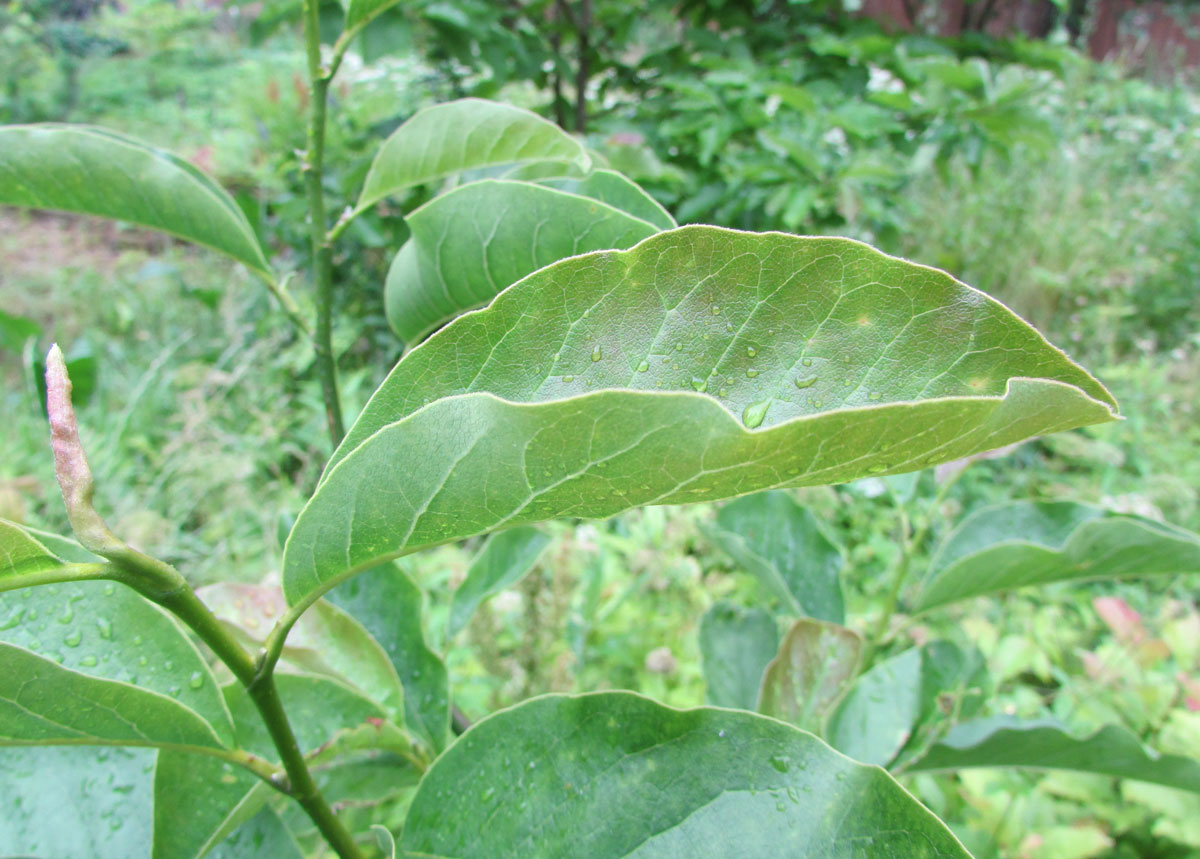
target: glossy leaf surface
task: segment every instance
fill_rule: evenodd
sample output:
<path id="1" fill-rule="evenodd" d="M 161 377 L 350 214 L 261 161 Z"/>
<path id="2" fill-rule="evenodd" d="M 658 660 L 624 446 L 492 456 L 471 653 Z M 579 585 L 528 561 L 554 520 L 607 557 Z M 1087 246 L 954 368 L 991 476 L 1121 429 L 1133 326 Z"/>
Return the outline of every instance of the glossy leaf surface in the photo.
<path id="1" fill-rule="evenodd" d="M 572 194 L 580 195 L 600 201 L 649 223 L 661 230 L 673 229 L 678 225 L 665 208 L 639 186 L 620 173 L 612 170 L 596 169 L 581 177 L 559 176 L 537 180 L 540 184 Z"/>
<path id="2" fill-rule="evenodd" d="M 390 325 L 402 340 L 415 344 L 427 331 L 465 311 L 486 304 L 499 292 L 532 272 L 566 257 L 595 250 L 630 247 L 660 229 L 605 203 L 530 183 L 498 180 L 485 180 L 464 185 L 430 201 L 406 217 L 412 234 L 392 262 L 386 281 L 385 304 Z"/>
<path id="3" fill-rule="evenodd" d="M 856 677 L 861 660 L 863 643 L 861 636 L 851 630 L 833 623 L 803 618 L 794 623 L 782 640 L 777 654 L 767 666 L 763 679 L 759 705 L 760 711 L 814 733 L 822 733 L 827 716 L 844 696 Z"/>
<path id="4" fill-rule="evenodd" d="M 493 715 L 474 726 L 430 769 L 417 792 L 403 834 L 402 851 L 446 857 L 586 856 L 592 859 L 699 855 L 753 857 L 852 855 L 867 857 L 962 857 L 967 855 L 947 829 L 881 770 L 854 764 L 810 735 L 776 721 L 748 713 L 713 709 L 671 710 L 634 694 L 614 692 L 572 697 L 547 695 Z"/>
<path id="5" fill-rule="evenodd" d="M 583 255 L 544 268 L 505 291 L 487 308 L 454 321 L 402 359 L 360 416 L 288 538 L 283 581 L 290 602 L 309 597 L 354 572 L 422 547 L 492 530 L 566 516 L 602 518 L 642 505 L 719 499 L 770 488 L 843 482 L 871 474 L 908 471 L 1029 436 L 1113 419 L 1111 398 L 1101 386 L 1005 308 L 941 273 L 895 259 L 848 240 L 749 234 L 709 227 L 687 227 L 653 236 L 632 249 Z M 824 382 L 797 388 L 810 371 Z"/>
<path id="6" fill-rule="evenodd" d="M 699 628 L 699 641 L 706 686 L 706 700 L 712 705 L 756 711 L 764 670 L 777 653 L 779 636 L 775 620 L 767 611 L 757 608 L 744 608 L 719 600 L 703 615 Z"/>
<path id="7" fill-rule="evenodd" d="M 1162 755 L 1147 748 L 1126 729 L 1111 724 L 1084 738 L 1073 737 L 1058 723 L 1051 721 L 1023 721 L 1007 716 L 997 716 L 963 723 L 957 726 L 923 758 L 913 765 L 910 770 L 950 770 L 974 767 L 1016 767 L 1038 769 L 1064 769 L 1143 781 L 1194 792 L 1200 792 L 1200 761 L 1176 755 Z"/>
<path id="8" fill-rule="evenodd" d="M 935 556 L 916 608 L 922 611 L 974 596 L 1064 580 L 1200 572 L 1200 537 L 1183 529 L 1135 516 L 1114 514 L 1098 508 L 1070 502 L 1017 502 L 983 509 L 970 516 L 948 537 Z"/>
<path id="9" fill-rule="evenodd" d="M 433 106 L 419 111 L 397 129 L 382 145 L 367 175 L 357 208 L 364 209 L 386 196 L 412 186 L 437 180 L 463 171 L 496 165 L 545 160 L 574 161 L 586 167 L 588 158 L 581 144 L 552 123 L 524 109 L 478 99 L 469 98 Z"/>
<path id="10" fill-rule="evenodd" d="M 449 741 L 449 694 L 447 670 L 442 660 L 427 644 L 422 625 L 424 595 L 404 570 L 393 564 L 384 564 L 357 577 L 330 592 L 329 599 L 358 620 L 379 643 L 395 668 L 404 689 L 405 725 L 436 752 L 440 752 Z"/>
<path id="11" fill-rule="evenodd" d="M 830 539 L 812 514 L 796 502 L 786 492 L 765 492 L 739 499 L 721 507 L 714 526 L 706 530 L 707 535 L 742 567 L 757 577 L 769 591 L 778 597 L 790 613 L 804 615 L 838 624 L 844 620 L 844 608 L 840 577 L 844 561 L 842 549 Z"/>
<path id="12" fill-rule="evenodd" d="M 465 627 L 481 602 L 518 581 L 532 568 L 549 542 L 549 538 L 535 527 L 521 527 L 492 535 L 472 561 L 465 578 L 453 594 L 446 633 L 447 639 L 453 637 Z"/>
<path id="13" fill-rule="evenodd" d="M 89 126 L 46 124 L 0 127 L 0 204 L 74 212 L 116 219 L 155 229 L 227 254 L 257 272 L 268 273 L 269 267 L 248 220 L 230 196 L 211 178 L 183 159 L 107 130 Z"/>

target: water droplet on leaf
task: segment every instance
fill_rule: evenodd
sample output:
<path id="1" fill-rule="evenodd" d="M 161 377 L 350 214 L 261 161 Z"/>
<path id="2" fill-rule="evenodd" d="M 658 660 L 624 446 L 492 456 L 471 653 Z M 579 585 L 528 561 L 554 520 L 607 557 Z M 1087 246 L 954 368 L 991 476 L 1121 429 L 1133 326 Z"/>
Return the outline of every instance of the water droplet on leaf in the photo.
<path id="1" fill-rule="evenodd" d="M 745 426 L 749 429 L 755 429 L 761 425 L 771 403 L 771 399 L 767 399 L 756 403 L 748 404 L 744 410 L 742 418 Z"/>

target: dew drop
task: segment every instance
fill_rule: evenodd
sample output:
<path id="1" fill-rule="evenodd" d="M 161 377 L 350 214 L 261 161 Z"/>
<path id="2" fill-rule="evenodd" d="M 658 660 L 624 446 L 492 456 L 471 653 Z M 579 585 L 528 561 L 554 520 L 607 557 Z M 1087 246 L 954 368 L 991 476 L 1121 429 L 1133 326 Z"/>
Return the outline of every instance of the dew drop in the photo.
<path id="1" fill-rule="evenodd" d="M 105 618 L 97 618 L 96 622 L 101 638 L 108 640 L 112 638 L 112 623 Z"/>
<path id="2" fill-rule="evenodd" d="M 599 362 L 603 358 L 602 348 L 598 343 L 594 348 L 592 352 L 591 359 L 594 362 Z"/>
<path id="3" fill-rule="evenodd" d="M 796 387 L 800 389 L 804 389 L 812 386 L 817 381 L 818 377 L 814 376 L 803 378 L 800 377 L 796 378 L 795 383 Z"/>
<path id="4" fill-rule="evenodd" d="M 720 306 L 715 304 L 711 306 L 711 313 L 714 315 L 718 315 L 720 312 Z"/>
<path id="5" fill-rule="evenodd" d="M 777 754 L 770 757 L 770 762 L 773 768 L 774 768 L 781 773 L 787 773 L 790 767 L 790 759 L 784 755 Z"/>
<path id="6" fill-rule="evenodd" d="M 480 793 L 480 802 L 488 802 L 495 793 L 495 787 L 488 787 Z"/>
<path id="7" fill-rule="evenodd" d="M 747 346 L 746 351 L 747 356 L 752 358 L 757 355 L 757 351 L 755 347 L 751 346 Z"/>
<path id="8" fill-rule="evenodd" d="M 888 466 L 884 464 L 877 464 L 871 466 L 867 469 L 869 473 L 876 474 L 881 473 L 887 470 Z"/>
<path id="9" fill-rule="evenodd" d="M 73 620 L 74 616 L 73 607 L 69 604 L 68 604 L 58 619 L 59 623 L 68 624 Z"/>
<path id="10" fill-rule="evenodd" d="M 647 361 L 643 361 L 638 365 L 637 370 L 639 372 L 647 372 L 649 369 L 649 364 Z"/>
<path id="11" fill-rule="evenodd" d="M 64 637 L 64 643 L 69 647 L 76 647 L 80 644 L 82 636 L 79 630 L 73 630 Z"/>
<path id="12" fill-rule="evenodd" d="M 745 374 L 747 378 L 755 378 L 759 373 L 758 369 L 752 368 L 747 369 Z"/>
<path id="13" fill-rule="evenodd" d="M 873 391 L 868 394 L 869 400 L 876 401 L 880 399 L 882 395 L 881 392 Z"/>
<path id="14" fill-rule="evenodd" d="M 676 344 L 674 348 L 675 348 L 676 351 L 681 351 L 683 350 L 683 346 L 682 342 Z"/>
<path id="15" fill-rule="evenodd" d="M 696 377 L 691 378 L 691 386 L 696 392 L 703 393 L 707 390 L 707 380 Z"/>
<path id="16" fill-rule="evenodd" d="M 805 366 L 812 366 L 812 358 L 806 357 L 802 359 L 802 364 Z"/>
<path id="17" fill-rule="evenodd" d="M 90 655 L 83 657 L 80 661 L 80 665 L 87 667 L 94 667 L 97 665 L 97 661 L 96 657 Z"/>
<path id="18" fill-rule="evenodd" d="M 561 378 L 564 383 L 570 383 L 574 381 L 574 375 L 566 375 Z"/>
<path id="19" fill-rule="evenodd" d="M 204 678 L 202 673 L 198 671 L 192 673 L 189 679 L 189 687 L 192 689 L 200 689 L 204 683 Z"/>
<path id="20" fill-rule="evenodd" d="M 743 412 L 742 419 L 745 426 L 749 429 L 755 429 L 761 425 L 771 403 L 771 399 L 765 400 L 747 405 Z"/>
<path id="21" fill-rule="evenodd" d="M 553 356 L 552 360 L 556 362 L 560 360 L 561 354 L 561 353 L 556 352 Z"/>
<path id="22" fill-rule="evenodd" d="M 719 397 L 726 397 L 728 394 L 728 389 L 724 387 L 718 389 L 717 393 Z"/>

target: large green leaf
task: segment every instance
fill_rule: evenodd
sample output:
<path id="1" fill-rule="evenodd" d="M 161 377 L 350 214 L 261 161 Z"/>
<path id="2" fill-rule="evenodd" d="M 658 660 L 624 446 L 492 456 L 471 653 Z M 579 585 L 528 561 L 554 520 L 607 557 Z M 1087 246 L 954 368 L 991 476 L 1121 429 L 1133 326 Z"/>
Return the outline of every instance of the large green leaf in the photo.
<path id="1" fill-rule="evenodd" d="M 481 602 L 518 581 L 532 568 L 549 542 L 549 537 L 534 527 L 519 527 L 492 536 L 472 561 L 463 582 L 453 593 L 445 638 L 450 639 L 465 627 Z"/>
<path id="2" fill-rule="evenodd" d="M 639 186 L 620 173 L 605 169 L 596 169 L 582 177 L 558 176 L 537 180 L 539 184 L 598 200 L 651 224 L 661 230 L 673 229 L 678 225 L 665 208 Z"/>
<path id="3" fill-rule="evenodd" d="M 0 127 L 0 204 L 60 210 L 113 218 L 152 228 L 220 251 L 266 275 L 270 270 L 252 228 L 239 207 L 216 182 L 186 161 L 138 141 L 97 127 L 53 124 Z"/>
<path id="4" fill-rule="evenodd" d="M 782 856 L 959 857 L 968 855 L 946 828 L 880 769 L 856 765 L 810 735 L 776 721 L 749 713 L 714 709 L 673 710 L 631 693 L 614 692 L 577 696 L 545 696 L 479 721 L 434 764 L 421 783 L 404 827 L 402 850 L 441 857 L 584 856 L 594 859 L 621 857 L 736 856 L 745 858 Z"/>
<path id="5" fill-rule="evenodd" d="M 1008 716 L 995 716 L 959 724 L 921 759 L 911 766 L 910 770 L 951 770 L 975 767 L 1014 767 L 1038 769 L 1064 769 L 1137 780 L 1200 793 L 1200 761 L 1176 755 L 1162 755 L 1146 747 L 1126 729 L 1113 725 L 1106 726 L 1085 738 L 1072 737 L 1059 723 L 1049 720 L 1022 721 Z"/>
<path id="6" fill-rule="evenodd" d="M 707 535 L 746 570 L 754 575 L 782 602 L 789 612 L 841 624 L 845 620 L 840 575 L 845 560 L 842 550 L 826 533 L 812 514 L 796 502 L 786 492 L 765 492 L 739 499 L 721 507 L 714 526 L 706 530 Z"/>
<path id="7" fill-rule="evenodd" d="M 458 318 L 401 360 L 356 422 L 287 540 L 283 581 L 289 602 L 309 598 L 350 574 L 422 547 L 492 530 L 564 516 L 603 518 L 642 505 L 719 499 L 770 488 L 843 482 L 871 474 L 902 473 L 1038 434 L 1113 419 L 1113 402 L 1103 387 L 1005 308 L 944 274 L 884 255 L 853 241 L 743 233 L 711 227 L 686 227 L 658 234 L 629 250 L 592 253 L 558 262 L 516 283 L 483 310 Z"/>
<path id="8" fill-rule="evenodd" d="M 20 647 L 0 643 L 0 745 L 98 744 L 200 748 L 222 748 L 222 744 L 213 728 L 196 713 L 171 698 L 127 683 L 103 680 L 68 669 Z"/>
<path id="9" fill-rule="evenodd" d="M 463 171 L 496 165 L 545 160 L 566 160 L 587 166 L 589 160 L 581 144 L 552 123 L 531 112 L 509 105 L 469 98 L 421 109 L 396 130 L 382 145 L 368 173 L 356 208 L 362 210 L 383 198 L 406 188 L 440 179 Z"/>
<path id="10" fill-rule="evenodd" d="M 725 601 L 718 601 L 703 615 L 699 627 L 699 641 L 706 684 L 706 698 L 709 703 L 718 706 L 749 710 L 756 710 L 764 671 L 777 652 L 779 636 L 775 620 L 767 611 L 757 608 L 745 609 Z"/>
<path id="11" fill-rule="evenodd" d="M 1069 502 L 1016 502 L 983 509 L 970 516 L 948 537 L 935 556 L 915 608 L 921 611 L 983 594 L 1058 581 L 1153 574 L 1200 573 L 1200 537 L 1185 530 L 1135 516 L 1114 514 L 1095 507 Z"/>
<path id="12" fill-rule="evenodd" d="M 569 256 L 609 248 L 627 248 L 658 231 L 658 227 L 599 201 L 530 183 L 489 179 L 464 185 L 430 201 L 406 217 L 412 234 L 394 259 L 387 276 L 385 303 L 390 324 L 400 338 L 412 344 L 433 328 L 464 311 L 487 303 L 500 291 L 538 269 Z"/>
<path id="13" fill-rule="evenodd" d="M 408 728 L 424 740 L 436 754 L 448 743 L 450 711 L 447 669 L 442 660 L 427 644 L 422 625 L 424 595 L 405 571 L 392 564 L 384 564 L 357 577 L 330 592 L 329 599 L 358 620 L 380 644 L 395 668 L 404 689 L 405 721 Z"/>
<path id="14" fill-rule="evenodd" d="M 43 656 L 57 666 L 114 683 L 116 687 L 130 690 L 130 694 L 156 694 L 200 716 L 226 744 L 233 736 L 229 713 L 208 664 L 174 617 L 130 589 L 111 582 L 91 581 L 48 585 L 0 594 L 0 641 Z M 0 674 L 8 672 L 8 666 L 0 660 Z"/>
<path id="15" fill-rule="evenodd" d="M 152 786 L 155 752 L 150 749 L 79 747 L 0 748 L 0 806 L 0 854 L 45 857 L 90 857 L 94 859 L 125 859 L 143 855 L 151 837 L 152 809 Z M 191 754 L 190 760 L 204 760 Z"/>
<path id="16" fill-rule="evenodd" d="M 760 711 L 814 733 L 822 733 L 828 715 L 848 691 L 859 670 L 863 644 L 861 636 L 851 630 L 833 623 L 801 617 L 794 623 L 782 641 L 777 654 L 767 666 L 763 679 L 759 705 Z"/>
<path id="17" fill-rule="evenodd" d="M 6 578 L 53 569 L 63 565 L 63 561 L 24 528 L 7 520 L 0 519 L 0 582 Z"/>

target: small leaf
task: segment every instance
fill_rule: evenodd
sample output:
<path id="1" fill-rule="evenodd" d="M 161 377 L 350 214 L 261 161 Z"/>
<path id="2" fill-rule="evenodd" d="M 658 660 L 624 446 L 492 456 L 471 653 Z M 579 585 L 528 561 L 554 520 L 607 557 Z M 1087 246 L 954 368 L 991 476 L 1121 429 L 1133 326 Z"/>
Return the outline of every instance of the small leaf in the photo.
<path id="1" fill-rule="evenodd" d="M 838 624 L 845 620 L 840 576 L 844 561 L 843 551 L 827 534 L 813 515 L 784 492 L 765 492 L 739 499 L 723 506 L 719 512 L 714 526 L 706 530 L 707 536 L 746 570 L 758 578 L 768 590 L 779 598 L 790 613 L 805 615 Z"/>
<path id="2" fill-rule="evenodd" d="M 155 752 L 151 749 L 91 747 L 0 747 L 0 804 L 0 849 L 7 855 L 49 857 L 100 857 L 114 859 L 146 855 L 146 846 L 151 839 L 152 807 L 151 783 L 155 764 Z M 203 759 L 195 755 L 187 756 L 193 760 Z"/>
<path id="3" fill-rule="evenodd" d="M 0 349 L 6 349 L 20 355 L 28 341 L 38 339 L 42 333 L 42 328 L 34 321 L 25 317 L 14 315 L 0 309 Z"/>
<path id="4" fill-rule="evenodd" d="M 794 623 L 782 641 L 778 653 L 767 667 L 763 678 L 759 706 L 761 712 L 788 722 L 813 733 L 822 734 L 827 716 L 845 695 L 858 673 L 863 645 L 862 637 L 851 630 L 829 622 L 803 618 Z"/>
<path id="5" fill-rule="evenodd" d="M 372 635 L 384 650 L 399 676 L 404 689 L 405 717 L 406 726 L 424 740 L 436 754 L 448 745 L 450 712 L 447 670 L 442 660 L 427 644 L 422 625 L 424 595 L 405 571 L 392 564 L 383 564 L 341 585 L 329 593 L 329 600 L 356 618 Z"/>
<path id="6" fill-rule="evenodd" d="M 0 644 L 0 745 L 110 744 L 117 745 L 219 748 L 223 746 L 212 726 L 191 710 L 171 698 L 124 683 L 97 679 L 62 667 L 27 650 L 7 644 Z"/>
<path id="7" fill-rule="evenodd" d="M 1186 757 L 1160 754 L 1144 746 L 1133 734 L 1121 727 L 1109 725 L 1084 738 L 1075 738 L 1053 720 L 1022 721 L 1008 716 L 996 716 L 963 723 L 957 726 L 923 758 L 910 767 L 910 771 L 949 770 L 978 767 L 1010 767 L 1076 771 L 1137 780 L 1200 793 L 1200 762 Z"/>
<path id="8" fill-rule="evenodd" d="M 549 542 L 549 538 L 535 527 L 520 527 L 493 535 L 472 561 L 465 578 L 453 594 L 446 632 L 447 641 L 459 633 L 468 623 L 481 602 L 518 581 L 532 568 Z"/>
<path id="9" fill-rule="evenodd" d="M 582 177 L 558 176 L 536 180 L 540 184 L 566 192 L 598 200 L 653 225 L 661 230 L 673 229 L 678 226 L 666 209 L 638 185 L 620 173 L 612 170 L 597 169 Z"/>
<path id="10" fill-rule="evenodd" d="M 392 262 L 386 281 L 385 302 L 389 323 L 401 339 L 412 344 L 433 328 L 467 310 L 487 304 L 500 291 L 531 273 L 558 260 L 584 252 L 612 248 L 627 248 L 658 231 L 657 227 L 604 203 L 529 183 L 489 179 L 464 185 L 434 199 L 406 217 L 412 234 Z"/>
<path id="11" fill-rule="evenodd" d="M 209 666 L 174 617 L 130 589 L 112 582 L 90 581 L 41 586 L 18 592 L 0 593 L 0 641 L 35 652 L 60 667 L 114 683 L 141 694 L 154 693 L 193 712 L 208 723 L 226 745 L 233 738 L 230 717 Z M 8 669 L 0 662 L 0 675 Z"/>
<path id="12" fill-rule="evenodd" d="M 920 648 L 912 648 L 877 664 L 858 677 L 843 701 L 830 718 L 827 737 L 832 746 L 861 763 L 885 766 L 892 760 L 909 739 L 921 710 L 921 679 L 922 657 Z"/>
<path id="13" fill-rule="evenodd" d="M 968 856 L 945 826 L 880 769 L 860 766 L 837 754 L 816 738 L 776 721 L 744 712 L 711 709 L 673 710 L 631 693 L 612 692 L 578 696 L 547 695 L 490 716 L 474 726 L 429 769 L 414 799 L 404 828 L 401 851 L 458 858 L 511 856 L 672 857 L 696 855 L 758 857 L 840 855 L 850 846 L 862 857 L 963 857 Z"/>
<path id="14" fill-rule="evenodd" d="M 935 555 L 916 607 L 921 611 L 984 594 L 1057 581 L 1155 574 L 1200 573 L 1200 537 L 1177 527 L 1070 502 L 1015 502 L 977 511 L 952 532 Z"/>
<path id="15" fill-rule="evenodd" d="M 344 576 L 427 546 L 489 531 L 567 516 L 602 519 L 641 505 L 717 500 L 765 489 L 844 482 L 873 474 L 902 473 L 1030 436 L 1113 419 L 1112 399 L 1100 385 L 1005 308 L 943 274 L 888 257 L 850 240 L 749 234 L 708 227 L 686 227 L 655 235 L 629 250 L 599 252 L 563 260 L 512 285 L 483 310 L 458 318 L 402 359 L 359 417 L 287 539 L 283 578 L 288 601 L 307 600 Z M 799 373 L 817 372 L 825 382 L 819 391 L 794 385 Z"/>
<path id="16" fill-rule="evenodd" d="M 112 218 L 159 230 L 222 252 L 266 276 L 270 269 L 246 217 L 222 187 L 191 164 L 171 154 L 107 130 L 89 126 L 46 124 L 0 127 L 0 204 L 66 211 Z"/>
<path id="17" fill-rule="evenodd" d="M 712 705 L 752 711 L 756 709 L 764 671 L 777 652 L 779 637 L 775 619 L 764 610 L 756 608 L 745 609 L 725 601 L 718 601 L 700 619 L 699 640 L 706 686 L 706 700 Z"/>
<path id="18" fill-rule="evenodd" d="M 3 580 L 7 578 L 47 571 L 63 566 L 64 562 L 23 527 L 4 519 L 0 519 L 0 588 L 3 588 Z"/>
<path id="19" fill-rule="evenodd" d="M 328 602 L 320 601 L 304 613 L 291 629 L 287 637 L 284 657 L 311 673 L 329 674 L 343 680 L 386 709 L 394 720 L 403 720 L 404 696 L 400 678 L 383 648 L 355 618 Z M 217 617 L 239 627 L 255 642 L 262 643 L 287 608 L 281 591 L 276 587 L 228 583 L 221 583 L 197 589 L 197 594 Z"/>
<path id="20" fill-rule="evenodd" d="M 508 105 L 477 99 L 463 99 L 419 110 L 385 141 L 370 168 L 356 209 L 362 210 L 387 196 L 409 187 L 430 182 L 467 170 L 496 165 L 545 160 L 566 160 L 587 166 L 588 158 L 581 144 L 552 123 L 531 112 Z"/>
<path id="21" fill-rule="evenodd" d="M 345 24 L 345 30 L 352 30 L 364 27 L 377 16 L 398 4 L 401 0 L 349 0 L 347 4 Z"/>

